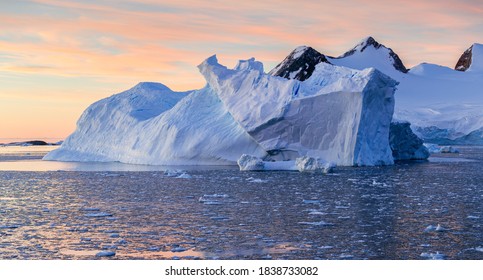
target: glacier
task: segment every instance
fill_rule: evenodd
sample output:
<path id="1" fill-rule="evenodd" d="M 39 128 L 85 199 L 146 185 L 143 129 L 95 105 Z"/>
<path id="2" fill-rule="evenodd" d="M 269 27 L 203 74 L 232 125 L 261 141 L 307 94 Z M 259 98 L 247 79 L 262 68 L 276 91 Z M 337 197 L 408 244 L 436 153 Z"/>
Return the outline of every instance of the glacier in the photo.
<path id="1" fill-rule="evenodd" d="M 184 92 L 175 92 L 159 83 L 141 83 L 131 89 L 96 102 L 87 108 L 78 121 L 76 130 L 64 142 L 60 148 L 46 155 L 43 160 L 78 161 L 115 161 L 137 164 L 168 165 L 233 165 L 245 153 L 268 161 L 279 160 L 292 160 L 306 156 L 341 165 L 381 165 L 394 163 L 389 143 L 389 130 L 394 108 L 394 93 L 397 82 L 374 68 L 359 71 L 325 63 L 317 64 L 311 76 L 304 81 L 292 80 L 274 76 L 264 73 L 262 63 L 253 59 L 241 60 L 233 70 L 218 63 L 216 56 L 211 56 L 198 66 L 207 83 L 203 89 Z"/>

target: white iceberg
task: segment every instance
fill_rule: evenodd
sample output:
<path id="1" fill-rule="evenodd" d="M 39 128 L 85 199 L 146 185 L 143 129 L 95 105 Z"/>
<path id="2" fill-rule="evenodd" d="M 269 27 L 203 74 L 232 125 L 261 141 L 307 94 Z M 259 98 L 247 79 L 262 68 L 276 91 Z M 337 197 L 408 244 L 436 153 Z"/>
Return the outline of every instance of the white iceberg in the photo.
<path id="1" fill-rule="evenodd" d="M 300 172 L 315 172 L 330 173 L 332 172 L 334 167 L 335 167 L 335 164 L 331 162 L 325 162 L 319 159 L 314 158 L 305 156 L 306 157 L 297 158 L 295 162 L 295 164 L 297 168 Z"/>
<path id="2" fill-rule="evenodd" d="M 263 149 L 269 153 L 281 152 L 287 154 L 292 154 L 288 159 L 294 159 L 301 156 L 307 156 L 319 158 L 341 165 L 371 165 L 392 164 L 393 160 L 388 140 L 389 127 L 394 107 L 394 93 L 397 82 L 373 68 L 359 71 L 323 63 L 317 65 L 311 77 L 304 81 L 290 80 L 265 74 L 261 64 L 253 59 L 243 61 L 233 70 L 228 69 L 218 63 L 214 55 L 198 66 L 210 86 L 216 91 L 220 99 L 233 117 Z"/>
<path id="3" fill-rule="evenodd" d="M 243 154 L 237 162 L 241 171 L 295 171 L 297 170 L 301 172 L 316 172 L 329 173 L 333 171 L 335 164 L 331 162 L 326 162 L 322 160 L 306 156 L 298 158 L 294 160 L 278 161 L 264 161 L 260 158 L 254 156 Z"/>
<path id="4" fill-rule="evenodd" d="M 174 92 L 162 84 L 152 83 L 141 83 L 129 90 L 94 103 L 84 112 L 78 122 L 76 131 L 65 140 L 61 147 L 45 156 L 44 160 L 77 161 L 117 161 L 126 163 L 160 165 L 234 165 L 242 154 L 247 154 L 270 160 L 281 158 L 291 160 L 305 156 L 317 158 L 340 165 L 381 165 L 394 163 L 388 138 L 394 106 L 394 93 L 397 82 L 375 69 L 354 70 L 323 63 L 318 64 L 310 78 L 304 81 L 290 80 L 265 74 L 261 63 L 252 59 L 240 61 L 236 67 L 230 70 L 218 63 L 214 55 L 198 66 L 208 83 L 204 89 L 185 92 Z M 264 169 L 287 168 L 288 163 L 266 161 Z M 259 163 L 248 162 L 244 166 L 251 163 L 254 169 Z"/>

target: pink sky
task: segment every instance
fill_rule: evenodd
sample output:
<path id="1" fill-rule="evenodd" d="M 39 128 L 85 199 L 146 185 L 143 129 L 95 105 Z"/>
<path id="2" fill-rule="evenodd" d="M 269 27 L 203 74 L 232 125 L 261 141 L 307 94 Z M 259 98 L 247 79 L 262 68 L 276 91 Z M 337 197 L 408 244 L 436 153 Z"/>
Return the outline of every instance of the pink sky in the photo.
<path id="1" fill-rule="evenodd" d="M 0 2 L 0 119 L 0 138 L 26 138 L 67 137 L 75 128 L 75 122 L 86 107 L 95 101 L 127 89 L 142 81 L 162 82 L 174 90 L 186 90 L 204 87 L 204 81 L 196 67 L 205 58 L 216 53 L 221 63 L 231 67 L 240 59 L 254 57 L 263 62 L 267 72 L 292 50 L 299 45 L 309 45 L 327 55 L 337 56 L 348 50 L 364 37 L 371 36 L 397 53 L 408 67 L 427 62 L 453 67 L 462 52 L 476 42 L 483 43 L 483 1 L 394 1 L 382 0 L 364 1 L 360 0 L 340 1 L 220 1 L 91 0 L 20 0 Z"/>

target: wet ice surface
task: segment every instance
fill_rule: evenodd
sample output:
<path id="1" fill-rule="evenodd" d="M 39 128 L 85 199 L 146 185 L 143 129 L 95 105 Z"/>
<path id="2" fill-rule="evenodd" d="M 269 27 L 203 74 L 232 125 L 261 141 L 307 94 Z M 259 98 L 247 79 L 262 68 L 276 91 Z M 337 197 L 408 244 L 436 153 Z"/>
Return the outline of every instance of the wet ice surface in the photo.
<path id="1" fill-rule="evenodd" d="M 241 172 L 235 169 L 172 171 L 118 172 L 34 172 L 0 171 L 0 259 L 450 259 L 483 259 L 483 148 L 461 147 L 459 155 L 443 155 L 445 160 L 435 162 L 403 163 L 387 167 L 338 168 L 330 175 L 290 172 Z M 473 161 L 460 161 L 462 157 Z"/>

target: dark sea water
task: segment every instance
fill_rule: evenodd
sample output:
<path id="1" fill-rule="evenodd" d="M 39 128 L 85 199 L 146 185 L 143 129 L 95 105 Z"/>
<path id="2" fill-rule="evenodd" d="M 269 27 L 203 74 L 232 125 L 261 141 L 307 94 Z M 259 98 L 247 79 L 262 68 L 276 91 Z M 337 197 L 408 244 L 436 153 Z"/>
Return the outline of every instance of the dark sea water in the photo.
<path id="1" fill-rule="evenodd" d="M 95 259 L 100 250 L 116 253 L 111 259 L 388 259 L 483 259 L 483 147 L 459 147 L 461 153 L 436 155 L 428 162 L 409 162 L 383 167 L 336 168 L 334 173 L 329 175 L 293 172 L 241 172 L 236 168 L 207 168 L 203 170 L 190 169 L 165 171 L 166 167 L 135 167 L 118 164 L 67 164 L 40 162 L 41 152 L 0 153 L 0 207 L 0 259 Z M 82 170 L 78 171 L 48 171 L 44 170 Z"/>

